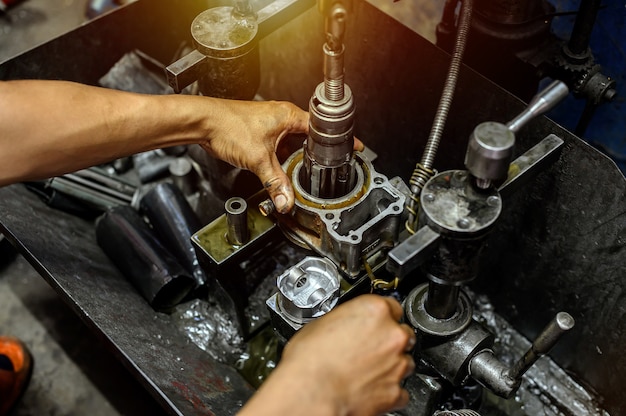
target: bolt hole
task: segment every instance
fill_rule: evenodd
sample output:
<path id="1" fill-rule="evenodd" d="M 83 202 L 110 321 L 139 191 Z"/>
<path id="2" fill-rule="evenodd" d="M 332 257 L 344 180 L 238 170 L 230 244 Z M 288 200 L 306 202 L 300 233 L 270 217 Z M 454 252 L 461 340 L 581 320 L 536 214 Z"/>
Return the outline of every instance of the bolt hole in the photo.
<path id="1" fill-rule="evenodd" d="M 334 214 L 332 213 L 326 213 L 325 215 L 326 219 L 331 220 L 334 218 Z"/>
<path id="2" fill-rule="evenodd" d="M 378 185 L 382 184 L 384 181 L 385 180 L 381 177 L 375 177 L 374 179 L 374 183 Z"/>

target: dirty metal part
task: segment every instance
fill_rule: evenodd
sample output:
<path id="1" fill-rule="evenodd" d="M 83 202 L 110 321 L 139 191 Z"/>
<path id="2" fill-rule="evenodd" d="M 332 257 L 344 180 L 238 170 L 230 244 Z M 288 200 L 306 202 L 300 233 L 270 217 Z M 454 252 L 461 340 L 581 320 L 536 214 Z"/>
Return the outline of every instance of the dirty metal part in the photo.
<path id="1" fill-rule="evenodd" d="M 240 246 L 245 244 L 249 241 L 250 235 L 250 231 L 248 227 L 248 213 L 246 200 L 240 197 L 232 197 L 225 202 L 225 209 L 228 228 L 227 237 L 228 242 L 234 245 Z"/>
<path id="2" fill-rule="evenodd" d="M 510 164 L 507 179 L 498 190 L 502 198 L 506 198 L 531 180 L 538 174 L 557 161 L 564 144 L 563 140 L 552 133 L 546 137 L 539 143 L 517 158 Z M 432 255 L 441 236 L 440 227 L 436 230 L 430 227 L 422 227 L 416 233 L 400 243 L 389 252 L 387 266 L 389 271 L 400 277 L 404 277 L 421 265 Z M 428 212 L 429 199 L 435 200 L 435 196 L 424 194 L 422 200 Z M 442 215 L 450 216 L 455 214 L 435 213 L 436 217 Z M 452 223 L 448 221 L 438 221 L 442 224 Z M 495 203 L 496 199 L 492 199 L 490 203 Z M 459 224 L 464 225 L 464 221 Z"/>
<path id="3" fill-rule="evenodd" d="M 468 326 L 462 331 L 450 337 L 430 336 L 418 333 L 418 342 L 414 354 L 418 358 L 423 360 L 435 369 L 435 371 L 451 383 L 456 386 L 460 385 L 468 375 L 468 365 L 471 359 L 478 353 L 489 348 L 493 345 L 494 336 L 481 325 L 471 320 Z"/>
<path id="4" fill-rule="evenodd" d="M 300 324 L 304 324 L 329 312 L 336 304 L 339 298 L 340 278 L 337 267 L 329 260 L 322 257 L 307 257 L 278 277 L 277 284 L 279 291 L 278 306 L 283 314 L 289 319 Z"/>
<path id="5" fill-rule="evenodd" d="M 357 176 L 355 160 L 353 155 L 354 139 L 353 131 L 354 125 L 355 105 L 352 92 L 348 85 L 344 83 L 344 38 L 347 17 L 351 6 L 350 2 L 336 1 L 323 1 L 318 3 L 319 9 L 325 18 L 325 29 L 326 41 L 323 46 L 324 60 L 324 81 L 317 86 L 309 102 L 309 135 L 304 144 L 304 169 L 298 179 L 303 189 L 313 197 L 331 199 L 337 199 L 350 193 L 356 186 Z"/>
<path id="6" fill-rule="evenodd" d="M 298 179 L 303 165 L 303 152 L 299 149 L 282 165 L 293 183 L 296 198 L 294 208 L 289 215 L 277 216 L 283 230 L 294 235 L 299 240 L 318 253 L 329 258 L 338 265 L 339 269 L 351 279 L 359 275 L 363 257 L 372 255 L 384 248 L 391 248 L 397 239 L 401 214 L 405 200 L 405 195 L 391 184 L 387 177 L 375 171 L 373 166 L 363 155 L 355 154 L 357 179 L 355 188 L 348 194 L 341 198 L 331 199 L 318 198 L 309 194 L 301 187 Z"/>
<path id="7" fill-rule="evenodd" d="M 522 377 L 541 356 L 548 353 L 563 335 L 574 327 L 574 319 L 567 312 L 559 312 L 544 329 L 533 342 L 527 352 L 510 368 L 501 362 L 489 348 L 473 356 L 469 363 L 469 372 L 470 376 L 496 394 L 505 398 L 509 398 L 514 395 L 521 383 Z"/>
<path id="8" fill-rule="evenodd" d="M 551 134 L 516 159 L 510 164 L 507 179 L 498 189 L 504 198 L 506 198 L 521 187 L 527 183 L 538 174 L 554 163 L 559 157 L 564 145 L 564 141 L 556 135 Z"/>
<path id="9" fill-rule="evenodd" d="M 92 208 L 102 211 L 120 205 L 129 205 L 136 201 L 139 194 L 138 187 L 119 177 L 109 174 L 105 171 L 97 167 L 93 167 L 50 179 L 47 183 L 46 186 L 73 197 L 81 201 Z"/>
<path id="10" fill-rule="evenodd" d="M 195 48 L 192 52 L 165 68 L 168 82 L 177 94 L 185 88 L 197 79 L 200 92 L 204 95 L 225 98 L 252 99 L 256 93 L 260 80 L 258 44 L 258 25 L 254 14 L 245 14 L 233 13 L 233 7 L 223 6 L 207 9 L 195 17 L 190 28 Z"/>
<path id="11" fill-rule="evenodd" d="M 395 276 L 404 277 L 416 269 L 428 259 L 433 253 L 436 247 L 436 242 L 440 239 L 441 235 L 429 227 L 421 227 L 418 231 L 399 244 L 388 253 L 387 269 Z"/>
<path id="12" fill-rule="evenodd" d="M 420 223 L 429 226 L 446 237 L 462 239 L 474 239 L 484 235 L 491 230 L 502 210 L 502 201 L 497 191 L 493 190 L 479 192 L 472 187 L 466 171 L 457 170 L 442 172 L 432 178 L 424 187 L 422 193 L 422 205 L 420 213 Z"/>
<path id="13" fill-rule="evenodd" d="M 466 295 L 462 291 L 455 299 L 456 304 L 455 312 L 452 317 L 444 319 L 433 317 L 426 309 L 426 305 L 428 297 L 428 288 L 429 284 L 425 283 L 418 286 L 411 291 L 404 302 L 405 316 L 408 322 L 414 328 L 425 334 L 445 337 L 455 335 L 467 328 L 471 321 L 472 317 L 472 308 L 471 303 Z"/>
<path id="14" fill-rule="evenodd" d="M 497 358 L 490 349 L 485 349 L 472 357 L 468 364 L 470 376 L 494 393 L 501 397 L 510 398 L 520 386 L 521 379 L 512 377 L 509 373 L 509 368 Z"/>
<path id="15" fill-rule="evenodd" d="M 509 165 L 513 155 L 515 140 L 515 134 L 508 127 L 501 123 L 491 122 L 487 121 L 480 124 L 474 129 L 470 136 L 465 159 L 465 166 L 472 175 L 483 182 L 490 185 L 491 181 L 499 181 L 505 179 L 507 174 Z"/>
<path id="16" fill-rule="evenodd" d="M 473 186 L 467 171 L 456 170 L 442 172 L 433 177 L 423 188 L 421 201 L 420 222 L 423 226 L 415 234 L 399 244 L 389 252 L 387 267 L 389 271 L 402 278 L 424 263 L 430 279 L 433 283 L 457 286 L 473 280 L 477 272 L 477 259 L 482 246 L 482 241 L 493 227 L 502 210 L 502 201 L 498 192 L 494 189 L 478 191 Z M 453 308 L 456 303 L 444 290 L 432 292 L 442 294 L 442 299 L 430 299 L 429 304 L 448 304 Z M 451 315 L 453 311 L 444 306 L 445 315 Z"/>
<path id="17" fill-rule="evenodd" d="M 165 154 L 156 150 L 149 151 L 140 153 L 133 155 L 133 164 L 141 183 L 147 183 L 165 177 L 169 172 L 170 163 L 174 160 L 174 157 Z"/>
<path id="18" fill-rule="evenodd" d="M 475 178 L 477 186 L 482 189 L 487 189 L 495 183 L 499 183 L 506 179 L 515 143 L 515 135 L 531 120 L 545 113 L 551 109 L 568 95 L 569 91 L 564 82 L 554 81 L 534 96 L 524 110 L 506 124 L 495 122 L 485 122 L 478 125 L 473 131 L 470 137 L 465 158 L 465 165 L 468 170 Z"/>
<path id="19" fill-rule="evenodd" d="M 521 128 L 531 120 L 545 113 L 553 108 L 567 96 L 569 92 L 567 85 L 561 81 L 555 80 L 532 98 L 525 109 L 512 120 L 507 123 L 507 127 L 514 133 L 517 134 Z"/>
<path id="20" fill-rule="evenodd" d="M 537 337 L 533 342 L 531 347 L 517 363 L 510 369 L 509 374 L 511 378 L 519 378 L 543 355 L 547 354 L 563 335 L 572 329 L 575 324 L 574 318 L 566 312 L 559 312 Z"/>
<path id="21" fill-rule="evenodd" d="M 258 208 L 262 215 L 267 217 L 276 211 L 276 208 L 272 200 L 268 198 L 268 199 L 262 201 L 258 204 Z"/>
<path id="22" fill-rule="evenodd" d="M 243 245 L 232 244 L 228 239 L 229 228 L 226 214 L 219 217 L 192 235 L 191 239 L 202 261 L 206 261 L 206 266 L 213 272 L 219 275 L 219 271 L 229 265 L 244 260 L 251 250 L 256 250 L 268 242 L 276 227 L 275 223 L 261 214 L 258 210 L 247 210 L 247 217 L 249 233 L 249 239 L 247 244 Z M 263 200 L 267 199 L 267 193 L 263 191 L 250 197 L 246 204 L 258 205 Z"/>

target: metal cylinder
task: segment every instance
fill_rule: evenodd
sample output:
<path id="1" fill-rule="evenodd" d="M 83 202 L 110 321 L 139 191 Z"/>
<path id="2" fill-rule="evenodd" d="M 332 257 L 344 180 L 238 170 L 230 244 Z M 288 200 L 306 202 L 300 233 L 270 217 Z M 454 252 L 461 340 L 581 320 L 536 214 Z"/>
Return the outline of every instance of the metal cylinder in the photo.
<path id="1" fill-rule="evenodd" d="M 531 347 L 525 354 L 510 370 L 510 377 L 517 379 L 521 377 L 542 355 L 547 354 L 563 335 L 574 327 L 575 323 L 574 318 L 569 314 L 565 312 L 559 312 L 543 330 L 532 343 Z"/>
<path id="2" fill-rule="evenodd" d="M 197 178 L 192 164 L 188 158 L 184 157 L 180 157 L 171 161 L 169 165 L 169 170 L 170 176 L 175 186 L 179 188 L 183 193 L 185 195 L 190 195 L 194 193 L 196 189 L 196 184 Z"/>
<path id="3" fill-rule="evenodd" d="M 354 143 L 353 130 L 355 107 L 350 88 L 346 84 L 343 99 L 338 102 L 327 99 L 324 90 L 325 86 L 322 82 L 317 88 L 310 102 L 309 113 L 310 113 L 309 136 L 305 142 L 304 169 L 299 181 L 303 189 L 315 197 L 330 199 L 342 197 L 352 190 L 355 182 L 353 151 Z"/>
<path id="4" fill-rule="evenodd" d="M 191 33 L 197 50 L 207 57 L 198 80 L 200 91 L 205 95 L 223 98 L 252 99 L 255 95 L 260 83 L 260 64 L 257 35 L 258 25 L 254 18 L 237 18 L 232 15 L 233 8 L 226 6 L 212 8 L 201 13 L 193 20 L 191 27 Z"/>
<path id="5" fill-rule="evenodd" d="M 164 311 L 169 310 L 181 301 L 194 287 L 196 282 L 174 257 L 159 241 L 155 233 L 135 210 L 128 206 L 121 206 L 111 209 L 99 218 L 96 224 L 96 236 L 98 245 L 155 310 Z"/>
<path id="6" fill-rule="evenodd" d="M 425 305 L 426 311 L 432 316 L 439 319 L 447 319 L 453 316 L 457 312 L 458 299 L 460 287 L 451 285 L 435 283 L 431 281 L 429 284 L 427 299 Z"/>
<path id="7" fill-rule="evenodd" d="M 170 183 L 159 183 L 142 197 L 140 204 L 141 211 L 147 216 L 153 228 L 157 233 L 163 245 L 175 256 L 178 261 L 195 279 L 198 286 L 205 284 L 207 279 L 205 274 L 199 263 L 194 247 L 191 241 L 191 236 L 201 228 L 201 223 L 180 189 Z"/>
<path id="8" fill-rule="evenodd" d="M 247 204 L 244 198 L 237 197 L 229 198 L 225 203 L 225 208 L 228 227 L 227 238 L 230 244 L 237 245 L 244 245 L 249 241 L 250 235 L 248 225 Z"/>
<path id="9" fill-rule="evenodd" d="M 470 137 L 465 158 L 465 165 L 471 174 L 476 178 L 489 181 L 498 181 L 506 179 L 510 162 L 513 155 L 513 150 L 515 142 L 515 135 L 507 126 L 501 123 L 493 122 L 485 122 L 480 124 L 475 128 Z"/>
<path id="10" fill-rule="evenodd" d="M 582 0 L 577 14 L 572 33 L 567 45 L 569 52 L 575 56 L 583 56 L 587 57 L 591 35 L 601 3 L 601 0 Z"/>

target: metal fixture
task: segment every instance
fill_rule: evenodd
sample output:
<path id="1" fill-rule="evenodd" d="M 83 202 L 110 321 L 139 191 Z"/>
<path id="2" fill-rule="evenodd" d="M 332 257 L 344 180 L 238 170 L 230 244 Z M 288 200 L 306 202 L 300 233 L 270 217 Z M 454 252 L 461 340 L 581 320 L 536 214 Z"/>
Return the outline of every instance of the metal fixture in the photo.
<path id="1" fill-rule="evenodd" d="M 227 200 L 225 204 L 226 217 L 228 226 L 227 241 L 234 245 L 242 245 L 248 242 L 250 235 L 248 225 L 247 202 L 242 197 L 234 197 Z"/>
<path id="2" fill-rule="evenodd" d="M 355 108 L 351 90 L 344 82 L 343 56 L 344 52 L 343 38 L 347 16 L 351 8 L 349 3 L 322 0 L 318 3 L 319 9 L 325 17 L 326 42 L 323 47 L 324 57 L 324 81 L 318 85 L 310 101 L 310 132 L 302 150 L 297 151 L 283 164 L 283 168 L 292 181 L 296 198 L 294 208 L 289 215 L 275 215 L 283 231 L 291 240 L 332 260 L 346 277 L 353 280 L 361 273 L 364 259 L 386 248 L 391 248 L 397 240 L 400 219 L 406 199 L 399 179 L 393 182 L 376 171 L 364 154 L 354 152 L 353 122 Z M 259 208 L 265 216 L 274 212 L 272 201 L 263 201 Z"/>
<path id="3" fill-rule="evenodd" d="M 536 96 L 525 110 L 507 124 L 492 122 L 482 123 L 475 128 L 469 139 L 465 161 L 467 171 L 458 170 L 441 172 L 433 177 L 424 185 L 420 202 L 419 220 L 423 227 L 391 251 L 388 256 L 387 268 L 401 279 L 420 265 L 430 282 L 418 286 L 410 292 L 404 303 L 407 322 L 415 329 L 418 339 L 415 354 L 456 387 L 460 386 L 469 376 L 498 395 L 508 398 L 518 389 L 523 374 L 538 357 L 548 351 L 565 332 L 573 327 L 573 318 L 562 311 L 537 339 L 527 354 L 511 368 L 500 362 L 490 350 L 493 344 L 493 335 L 472 319 L 472 302 L 460 288 L 478 275 L 478 259 L 486 237 L 497 221 L 502 210 L 502 197 L 497 186 L 506 182 L 517 131 L 530 120 L 546 111 L 567 95 L 568 91 L 563 83 L 555 82 Z M 546 155 L 562 147 L 563 141 L 549 137 L 539 146 Z M 528 160 L 539 162 L 535 149 L 531 149 L 529 156 L 522 155 L 512 166 L 518 166 Z M 532 170 L 525 169 L 526 174 Z"/>
<path id="4" fill-rule="evenodd" d="M 576 18 L 568 40 L 555 37 L 551 28 L 553 18 L 560 14 L 548 0 L 476 0 L 475 17 L 472 22 L 466 63 L 521 98 L 527 98 L 536 91 L 541 80 L 547 76 L 564 81 L 575 96 L 586 100 L 586 107 L 579 119 L 575 134 L 583 135 L 598 105 L 613 100 L 616 94 L 615 80 L 602 73 L 602 68 L 596 62 L 589 46 L 591 35 L 601 4 L 600 0 L 582 0 L 576 14 Z M 456 10 L 460 0 L 449 0 L 446 4 L 441 22 L 437 27 L 437 44 L 447 50 L 452 50 L 452 41 L 456 28 L 461 26 L 456 21 Z"/>
<path id="5" fill-rule="evenodd" d="M 109 174 L 103 169 L 97 167 L 93 167 L 49 179 L 46 184 L 47 187 L 67 195 L 83 203 L 89 207 L 101 211 L 105 211 L 110 208 L 122 205 L 135 205 L 138 201 L 140 192 L 136 186 L 118 176 Z"/>
<path id="6" fill-rule="evenodd" d="M 258 27 L 256 17 L 251 8 L 243 2 L 238 2 L 236 7 L 225 6 L 208 9 L 196 16 L 191 25 L 191 33 L 196 49 L 167 67 L 166 72 L 169 84 L 177 94 L 197 79 L 200 91 L 203 95 L 225 98 L 252 99 L 256 93 L 260 81 L 259 56 L 257 35 Z"/>
<path id="7" fill-rule="evenodd" d="M 287 160 L 283 166 L 288 175 L 292 180 L 296 197 L 294 208 L 290 214 L 278 216 L 278 220 L 287 236 L 298 243 L 332 259 L 347 277 L 356 278 L 361 271 L 364 256 L 370 256 L 383 248 L 391 248 L 397 240 L 400 220 L 406 197 L 387 177 L 376 172 L 371 163 L 360 154 L 355 154 L 356 185 L 352 191 L 341 198 L 325 199 L 312 196 L 303 189 L 299 180 L 303 166 L 303 151 L 298 151 Z"/>
<path id="8" fill-rule="evenodd" d="M 353 133 L 355 106 L 351 90 L 344 82 L 344 47 L 343 40 L 347 16 L 350 10 L 350 4 L 339 1 L 319 0 L 318 6 L 325 18 L 326 42 L 323 47 L 324 57 L 324 82 L 319 84 L 310 100 L 309 109 L 310 118 L 309 127 L 309 136 L 304 144 L 304 169 L 297 179 L 305 191 L 315 198 L 337 199 L 344 196 L 354 188 L 356 183 L 355 161 L 353 155 L 354 138 Z"/>

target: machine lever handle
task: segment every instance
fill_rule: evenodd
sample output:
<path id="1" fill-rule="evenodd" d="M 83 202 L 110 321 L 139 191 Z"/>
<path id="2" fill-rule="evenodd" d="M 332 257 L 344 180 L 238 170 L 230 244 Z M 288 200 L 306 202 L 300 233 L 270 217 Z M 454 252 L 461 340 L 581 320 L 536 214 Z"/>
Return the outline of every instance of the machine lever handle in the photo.
<path id="1" fill-rule="evenodd" d="M 537 337 L 533 342 L 530 348 L 518 362 L 509 369 L 509 376 L 514 379 L 518 379 L 543 355 L 547 354 L 563 335 L 573 328 L 575 324 L 574 318 L 566 312 L 559 312 Z"/>
<path id="2" fill-rule="evenodd" d="M 527 107 L 523 111 L 507 124 L 507 126 L 513 133 L 517 133 L 520 129 L 532 119 L 545 113 L 551 109 L 569 94 L 569 90 L 566 84 L 561 81 L 556 80 L 533 97 Z"/>

